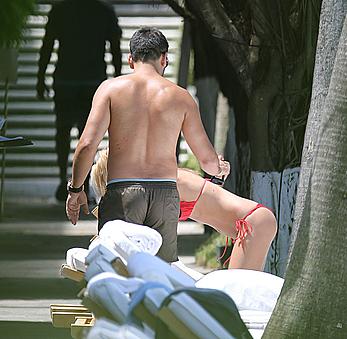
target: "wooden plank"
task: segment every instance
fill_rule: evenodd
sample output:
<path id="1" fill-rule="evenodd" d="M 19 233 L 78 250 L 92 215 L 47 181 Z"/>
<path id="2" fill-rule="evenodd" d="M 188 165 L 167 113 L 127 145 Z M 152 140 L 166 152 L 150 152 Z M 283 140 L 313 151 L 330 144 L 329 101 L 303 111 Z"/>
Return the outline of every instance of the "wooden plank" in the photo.
<path id="1" fill-rule="evenodd" d="M 52 323 L 54 327 L 61 328 L 68 328 L 72 325 L 71 324 L 75 322 L 75 318 L 78 317 L 83 317 L 92 318 L 93 316 L 91 312 L 72 312 L 66 311 L 64 312 L 52 312 Z"/>
<path id="2" fill-rule="evenodd" d="M 77 282 L 84 280 L 84 273 L 80 271 L 78 271 L 65 264 L 64 263 L 61 267 L 60 272 L 61 276 L 68 278 Z"/>
<path id="3" fill-rule="evenodd" d="M 112 266 L 118 274 L 123 275 L 121 276 L 129 277 L 129 273 L 126 266 L 120 258 L 116 258 L 111 264 L 112 264 Z"/>
<path id="4" fill-rule="evenodd" d="M 52 319 L 52 316 L 53 312 L 72 312 L 81 313 L 90 312 L 91 314 L 91 311 L 83 305 L 79 304 L 51 304 L 50 307 L 50 314 Z"/>
<path id="5" fill-rule="evenodd" d="M 84 337 L 85 335 L 85 329 L 88 329 L 95 325 L 95 318 L 81 317 L 77 317 L 74 323 L 71 324 L 71 337 L 75 339 L 80 339 Z"/>

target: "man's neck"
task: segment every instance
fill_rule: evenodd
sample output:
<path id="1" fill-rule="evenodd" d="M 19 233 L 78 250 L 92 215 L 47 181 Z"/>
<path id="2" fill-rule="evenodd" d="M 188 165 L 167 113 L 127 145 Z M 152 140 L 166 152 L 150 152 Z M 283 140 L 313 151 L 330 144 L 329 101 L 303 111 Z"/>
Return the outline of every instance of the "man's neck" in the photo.
<path id="1" fill-rule="evenodd" d="M 134 72 L 137 73 L 152 75 L 162 75 L 160 72 L 160 71 L 157 66 L 153 63 L 149 62 L 144 63 L 142 62 L 136 62 L 138 63 L 134 63 Z"/>

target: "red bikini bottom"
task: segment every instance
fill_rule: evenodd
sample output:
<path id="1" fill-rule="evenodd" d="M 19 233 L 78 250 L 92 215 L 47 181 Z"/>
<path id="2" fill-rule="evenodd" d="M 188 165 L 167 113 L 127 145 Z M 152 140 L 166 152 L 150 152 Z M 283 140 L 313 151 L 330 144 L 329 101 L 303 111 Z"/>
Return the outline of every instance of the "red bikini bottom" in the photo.
<path id="1" fill-rule="evenodd" d="M 270 210 L 270 209 L 263 205 L 259 203 L 246 215 L 246 216 L 241 219 L 236 220 L 236 224 L 237 236 L 235 239 L 230 238 L 233 244 L 238 240 L 240 240 L 238 246 L 242 245 L 242 244 L 245 239 L 247 235 L 252 233 L 253 229 L 250 223 L 245 220 L 248 217 L 255 211 L 260 208 L 265 208 Z M 225 247 L 223 253 L 218 259 L 219 260 L 225 255 L 227 248 L 229 244 L 229 238 L 230 237 L 226 236 L 226 242 Z M 223 267 L 230 261 L 231 256 L 224 262 Z"/>

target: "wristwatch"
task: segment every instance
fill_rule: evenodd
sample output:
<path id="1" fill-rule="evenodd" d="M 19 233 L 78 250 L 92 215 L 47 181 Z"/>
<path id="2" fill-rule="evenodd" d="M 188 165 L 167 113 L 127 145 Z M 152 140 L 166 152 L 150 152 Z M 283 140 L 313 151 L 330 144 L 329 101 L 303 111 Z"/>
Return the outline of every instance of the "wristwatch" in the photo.
<path id="1" fill-rule="evenodd" d="M 217 178 L 216 176 L 212 176 L 210 180 L 213 183 L 217 185 L 222 186 L 224 185 L 224 176 L 221 178 Z"/>
<path id="2" fill-rule="evenodd" d="M 84 185 L 81 186 L 77 188 L 73 186 L 71 181 L 69 181 L 67 185 L 67 191 L 70 192 L 74 193 L 78 193 L 82 191 L 84 187 Z"/>

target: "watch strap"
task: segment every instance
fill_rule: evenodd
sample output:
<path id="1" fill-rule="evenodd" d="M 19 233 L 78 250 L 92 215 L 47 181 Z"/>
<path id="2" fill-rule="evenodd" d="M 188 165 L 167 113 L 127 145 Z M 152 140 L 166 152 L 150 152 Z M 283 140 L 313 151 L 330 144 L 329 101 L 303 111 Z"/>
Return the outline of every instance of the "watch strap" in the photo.
<path id="1" fill-rule="evenodd" d="M 71 181 L 69 181 L 67 187 L 67 191 L 70 192 L 74 193 L 78 193 L 82 191 L 84 187 L 84 185 L 83 185 L 79 187 L 77 187 L 77 188 L 72 185 Z"/>

